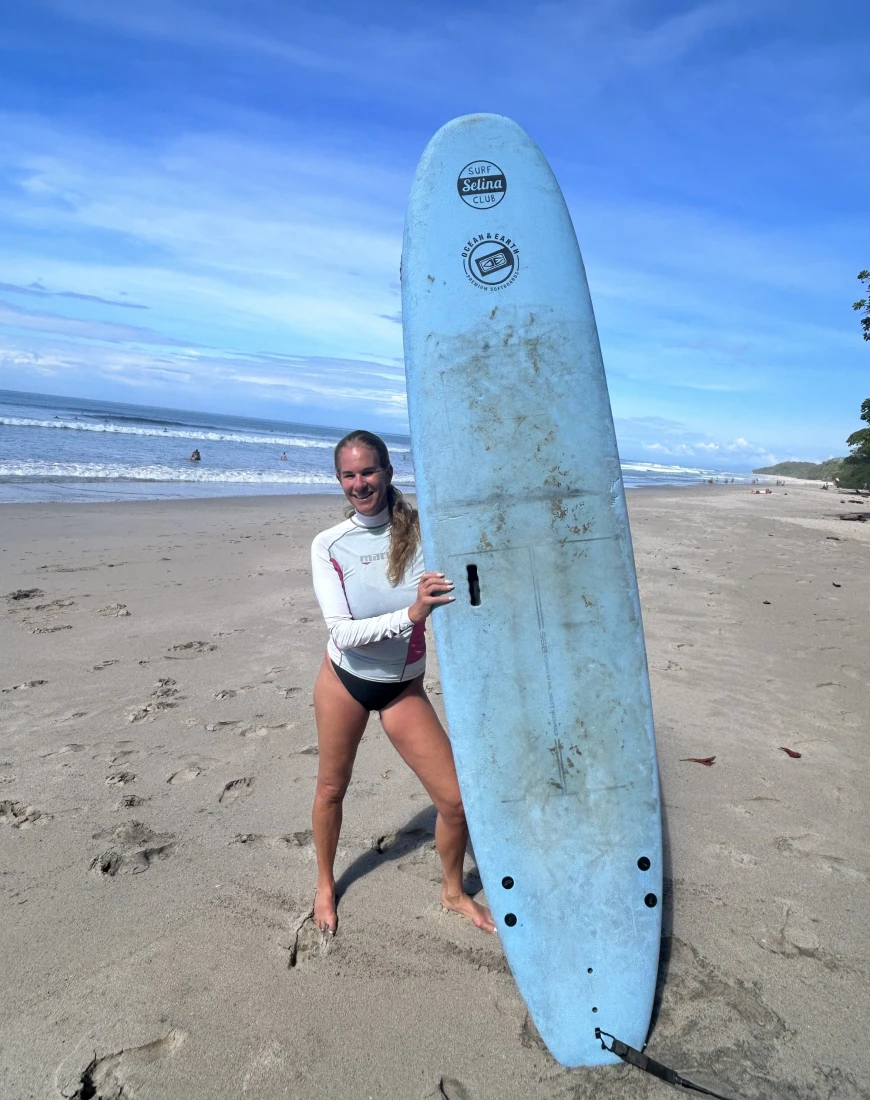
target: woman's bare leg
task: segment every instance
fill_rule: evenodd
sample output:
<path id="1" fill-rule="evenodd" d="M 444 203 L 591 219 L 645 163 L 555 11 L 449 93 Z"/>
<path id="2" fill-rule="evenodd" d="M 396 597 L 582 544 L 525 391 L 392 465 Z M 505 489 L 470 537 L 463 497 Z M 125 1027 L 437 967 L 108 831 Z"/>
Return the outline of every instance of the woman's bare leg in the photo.
<path id="1" fill-rule="evenodd" d="M 438 811 L 435 832 L 436 845 L 442 864 L 441 905 L 470 918 L 477 927 L 489 932 L 496 931 L 490 911 L 472 900 L 463 890 L 463 867 L 468 837 L 468 830 L 449 739 L 423 689 L 421 677 L 379 714 L 385 731 L 401 756 L 417 775 Z"/>
<path id="2" fill-rule="evenodd" d="M 312 814 L 313 833 L 318 871 L 314 908 L 314 921 L 321 930 L 334 933 L 337 927 L 335 893 L 334 862 L 341 828 L 343 799 L 350 781 L 356 753 L 370 713 L 352 698 L 335 673 L 330 661 L 325 657 L 316 681 L 314 691 L 314 706 L 318 737 L 318 775 Z"/>

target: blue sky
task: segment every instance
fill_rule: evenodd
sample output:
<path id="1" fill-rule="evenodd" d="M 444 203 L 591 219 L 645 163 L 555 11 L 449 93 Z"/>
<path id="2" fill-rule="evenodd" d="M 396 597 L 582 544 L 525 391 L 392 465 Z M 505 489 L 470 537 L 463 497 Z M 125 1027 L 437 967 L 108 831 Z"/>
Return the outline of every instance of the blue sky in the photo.
<path id="1" fill-rule="evenodd" d="M 7 388 L 402 432 L 406 426 L 398 271 L 404 209 L 415 165 L 427 140 L 449 117 L 489 110 L 515 117 L 542 146 L 566 194 L 587 266 L 623 458 L 738 468 L 794 457 L 818 459 L 841 453 L 870 389 L 870 353 L 850 303 L 859 296 L 858 270 L 870 265 L 870 31 L 859 3 L 753 0 L 685 4 L 616 0 L 557 2 L 331 2 L 150 0 L 146 6 L 107 0 L 32 0 L 4 7 L 0 20 L 0 383 Z"/>

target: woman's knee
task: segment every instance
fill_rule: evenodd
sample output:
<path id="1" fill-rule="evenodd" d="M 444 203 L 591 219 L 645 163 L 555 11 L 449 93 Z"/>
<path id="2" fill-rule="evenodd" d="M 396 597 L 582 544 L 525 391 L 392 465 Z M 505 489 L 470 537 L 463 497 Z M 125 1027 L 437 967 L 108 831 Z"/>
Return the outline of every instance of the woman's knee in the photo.
<path id="1" fill-rule="evenodd" d="M 464 826 L 466 823 L 466 817 L 461 796 L 457 794 L 454 798 L 439 801 L 437 809 L 442 819 L 447 825 L 455 828 Z"/>
<path id="2" fill-rule="evenodd" d="M 315 792 L 315 799 L 332 806 L 342 805 L 349 783 L 349 779 L 341 780 L 325 779 L 318 777 Z"/>

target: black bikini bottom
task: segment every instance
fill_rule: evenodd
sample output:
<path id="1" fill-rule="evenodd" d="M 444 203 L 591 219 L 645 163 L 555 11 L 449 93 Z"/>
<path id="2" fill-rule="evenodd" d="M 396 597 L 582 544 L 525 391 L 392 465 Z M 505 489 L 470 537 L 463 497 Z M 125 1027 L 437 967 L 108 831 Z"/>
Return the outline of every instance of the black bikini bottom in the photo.
<path id="1" fill-rule="evenodd" d="M 370 711 L 380 711 L 394 701 L 413 681 L 385 682 L 372 681 L 356 676 L 332 662 L 333 667 L 340 680 L 353 698 L 365 708 Z"/>

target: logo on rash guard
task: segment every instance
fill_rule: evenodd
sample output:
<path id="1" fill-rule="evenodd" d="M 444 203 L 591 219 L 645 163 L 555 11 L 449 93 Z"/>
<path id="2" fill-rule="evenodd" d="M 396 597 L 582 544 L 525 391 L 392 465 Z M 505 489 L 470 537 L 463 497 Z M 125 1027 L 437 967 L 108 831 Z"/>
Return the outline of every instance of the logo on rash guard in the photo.
<path id="1" fill-rule="evenodd" d="M 388 557 L 387 552 L 374 555 L 365 555 L 360 557 L 359 560 L 362 565 L 367 565 L 375 561 L 384 560 Z"/>

